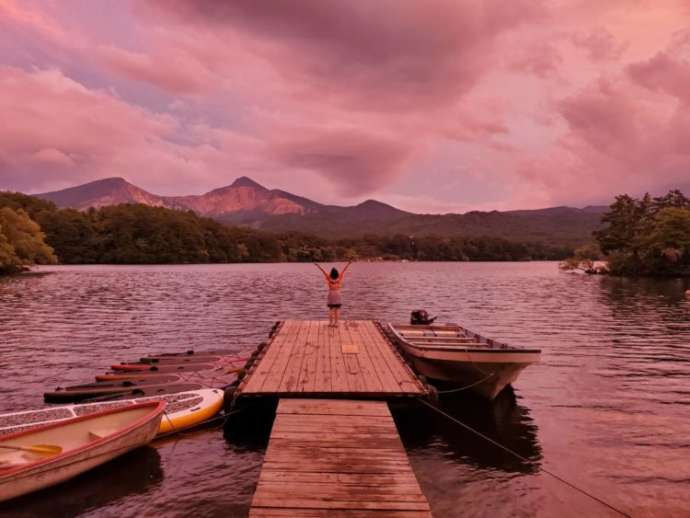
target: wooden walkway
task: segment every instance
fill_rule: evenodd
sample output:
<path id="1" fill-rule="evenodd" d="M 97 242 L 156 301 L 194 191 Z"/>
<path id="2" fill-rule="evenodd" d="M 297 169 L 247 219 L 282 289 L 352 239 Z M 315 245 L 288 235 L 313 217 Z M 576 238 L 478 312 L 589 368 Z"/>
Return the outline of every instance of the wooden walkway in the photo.
<path id="1" fill-rule="evenodd" d="M 281 323 L 276 333 L 238 388 L 236 396 L 323 397 L 335 398 L 339 397 L 387 399 L 393 397 L 426 395 L 426 389 L 392 346 L 381 333 L 372 321 L 343 321 L 338 328 L 331 328 L 326 321 L 303 321 L 289 320 Z"/>
<path id="2" fill-rule="evenodd" d="M 419 486 L 397 433 L 393 419 L 385 402 L 314 399 L 281 399 L 278 408 L 257 488 L 251 506 L 250 517 L 431 517 L 429 505 Z"/>

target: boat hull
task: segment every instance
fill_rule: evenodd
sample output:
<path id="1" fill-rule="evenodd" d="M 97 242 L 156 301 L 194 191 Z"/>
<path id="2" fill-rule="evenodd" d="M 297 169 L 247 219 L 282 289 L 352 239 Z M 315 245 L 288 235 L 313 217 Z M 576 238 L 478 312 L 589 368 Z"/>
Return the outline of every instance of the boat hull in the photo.
<path id="1" fill-rule="evenodd" d="M 444 389 L 455 391 L 469 390 L 489 399 L 493 399 L 507 386 L 516 381 L 519 375 L 529 364 L 503 363 L 498 362 L 484 363 L 461 363 L 450 361 L 426 358 L 410 355 L 409 358 L 415 370 L 429 379 L 440 383 Z"/>
<path id="2" fill-rule="evenodd" d="M 9 500 L 63 482 L 124 454 L 129 451 L 149 443 L 156 435 L 160 425 L 164 404 L 159 404 L 158 411 L 150 412 L 144 420 L 100 440 L 96 440 L 93 444 L 58 455 L 54 458 L 17 470 L 11 470 L 4 474 L 0 468 L 0 501 Z M 40 436 L 43 429 L 58 427 L 62 422 L 28 432 Z M 98 416 L 90 416 L 85 418 L 77 418 L 64 423 L 94 419 Z"/>

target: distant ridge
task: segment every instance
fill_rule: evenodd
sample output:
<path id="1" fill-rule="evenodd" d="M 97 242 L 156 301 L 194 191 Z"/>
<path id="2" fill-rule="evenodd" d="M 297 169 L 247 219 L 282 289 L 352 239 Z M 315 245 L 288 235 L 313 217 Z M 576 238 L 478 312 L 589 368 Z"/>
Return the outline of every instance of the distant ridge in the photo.
<path id="1" fill-rule="evenodd" d="M 582 209 L 561 206 L 535 210 L 494 211 L 488 212 L 474 211 L 463 214 L 424 215 L 407 212 L 375 200 L 367 200 L 355 206 L 344 207 L 324 204 L 278 189 L 268 189 L 244 175 L 229 185 L 199 195 L 177 196 L 161 196 L 150 193 L 119 177 L 102 179 L 62 190 L 34 195 L 53 202 L 60 207 L 69 207 L 81 210 L 125 203 L 137 203 L 180 210 L 191 210 L 203 216 L 210 217 L 229 224 L 244 225 L 271 231 L 297 231 L 330 238 L 357 237 L 368 234 L 417 236 L 426 235 L 478 237 L 498 237 L 516 241 L 533 241 L 572 246 L 590 241 L 592 232 L 598 227 L 606 207 L 589 206 Z"/>

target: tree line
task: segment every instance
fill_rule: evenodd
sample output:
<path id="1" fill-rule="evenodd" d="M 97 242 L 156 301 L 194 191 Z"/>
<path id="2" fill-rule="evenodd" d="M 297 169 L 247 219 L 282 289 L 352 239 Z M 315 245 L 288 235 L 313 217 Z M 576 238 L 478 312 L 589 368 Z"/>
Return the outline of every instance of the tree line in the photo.
<path id="1" fill-rule="evenodd" d="M 21 264 L 60 262 L 64 264 L 166 264 L 264 262 L 289 262 L 334 261 L 364 259 L 436 261 L 497 261 L 562 259 L 572 252 L 570 248 L 540 243 L 521 243 L 498 238 L 447 238 L 430 236 L 414 237 L 402 235 L 386 236 L 365 236 L 355 239 L 330 240 L 298 232 L 270 233 L 247 228 L 227 226 L 209 218 L 201 217 L 190 211 L 181 211 L 135 204 L 124 204 L 80 211 L 72 209 L 59 209 L 51 202 L 18 193 L 0 192 L 0 206 L 3 212 L 16 214 L 15 223 L 5 222 L 2 228 L 17 226 L 19 220 L 33 238 L 33 249 L 14 246 L 24 253 Z M 0 257 L 0 264 L 11 264 L 8 260 Z"/>
<path id="2" fill-rule="evenodd" d="M 662 197 L 651 197 L 648 193 L 639 199 L 624 195 L 618 195 L 602 218 L 603 227 L 594 233 L 595 243 L 580 248 L 562 265 L 566 269 L 581 269 L 589 273 L 607 273 L 623 276 L 690 276 L 690 201 L 680 190 L 672 190 Z M 598 259 L 606 259 L 606 268 L 597 270 L 594 261 Z"/>

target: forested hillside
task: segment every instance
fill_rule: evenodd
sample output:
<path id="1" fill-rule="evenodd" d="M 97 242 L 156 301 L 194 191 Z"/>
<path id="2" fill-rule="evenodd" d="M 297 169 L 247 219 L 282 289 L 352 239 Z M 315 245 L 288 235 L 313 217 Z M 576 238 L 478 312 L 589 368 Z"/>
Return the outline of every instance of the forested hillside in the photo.
<path id="1" fill-rule="evenodd" d="M 296 232 L 272 233 L 245 228 L 228 226 L 190 211 L 182 211 L 136 204 L 124 204 L 80 211 L 73 209 L 59 209 L 51 202 L 18 193 L 0 193 L 0 206 L 24 211 L 41 226 L 47 243 L 54 249 L 59 261 L 66 264 L 100 264 L 213 263 L 235 262 L 326 261 L 353 259 L 388 259 L 465 261 L 470 260 L 499 260 L 561 259 L 571 252 L 571 248 L 534 242 L 522 243 L 499 238 L 426 236 L 414 238 L 404 235 L 381 236 L 369 235 L 360 238 L 332 240 Z"/>

